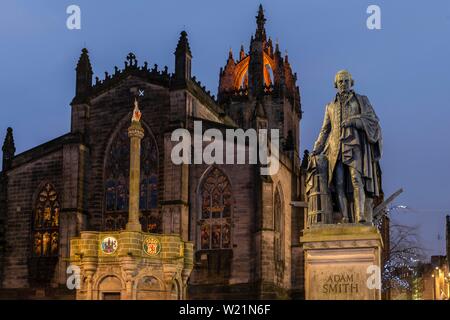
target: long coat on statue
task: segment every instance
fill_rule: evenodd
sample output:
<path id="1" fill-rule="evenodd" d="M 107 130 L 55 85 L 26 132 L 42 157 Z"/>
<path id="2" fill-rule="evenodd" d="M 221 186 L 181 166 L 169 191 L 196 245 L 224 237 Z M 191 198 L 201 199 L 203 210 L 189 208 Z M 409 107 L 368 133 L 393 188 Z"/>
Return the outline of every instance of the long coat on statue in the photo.
<path id="1" fill-rule="evenodd" d="M 337 96 L 335 99 L 326 106 L 325 114 L 323 124 L 318 138 L 314 146 L 314 150 L 324 153 L 328 160 L 328 183 L 331 185 L 336 164 L 338 160 L 358 170 L 361 174 L 363 178 L 366 192 L 373 196 L 379 195 L 378 169 L 377 162 L 381 158 L 382 152 L 382 136 L 378 118 L 367 97 L 352 92 L 351 97 L 343 109 Z M 343 120 L 350 120 L 353 118 L 361 119 L 362 128 L 350 127 L 344 128 L 342 125 Z"/>

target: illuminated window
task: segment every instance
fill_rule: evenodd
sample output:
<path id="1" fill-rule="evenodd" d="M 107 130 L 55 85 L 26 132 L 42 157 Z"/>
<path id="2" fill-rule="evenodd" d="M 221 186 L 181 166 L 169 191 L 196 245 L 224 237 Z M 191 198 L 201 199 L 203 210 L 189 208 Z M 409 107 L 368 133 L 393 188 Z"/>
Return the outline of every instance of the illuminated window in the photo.
<path id="1" fill-rule="evenodd" d="M 130 142 L 128 135 L 128 123 L 118 133 L 107 153 L 107 159 L 105 169 L 105 199 L 104 210 L 105 212 L 103 225 L 105 230 L 119 230 L 124 229 L 128 218 L 129 190 Z M 141 152 L 140 193 L 139 205 L 141 214 L 140 220 L 144 231 L 149 232 L 159 232 L 161 226 L 158 207 L 158 155 L 156 143 L 148 131 L 144 127 L 145 133 L 144 137 L 141 141 Z"/>
<path id="2" fill-rule="evenodd" d="M 231 248 L 231 228 L 232 206 L 232 197 L 230 184 L 228 178 L 218 168 L 213 168 L 206 177 L 200 189 L 201 201 L 201 209 L 199 225 L 200 225 L 200 249 L 204 250 L 215 249 L 227 249 Z"/>
<path id="3" fill-rule="evenodd" d="M 53 186 L 48 182 L 39 192 L 34 211 L 32 242 L 33 242 L 33 251 L 32 253 L 34 257 L 47 257 L 58 256 L 59 238 L 59 223 L 60 207 L 58 195 Z"/>
<path id="4" fill-rule="evenodd" d="M 239 89 L 242 88 L 247 88 L 248 86 L 248 67 L 245 72 L 240 81 L 240 84 Z"/>
<path id="5" fill-rule="evenodd" d="M 269 86 L 274 82 L 272 81 L 273 77 L 273 72 L 270 64 L 268 62 L 266 65 L 265 63 L 264 74 L 264 81 L 266 86 Z"/>
<path id="6" fill-rule="evenodd" d="M 250 57 L 248 56 L 242 60 L 236 65 L 235 70 L 234 88 L 237 89 L 247 88 L 249 84 L 248 83 L 249 78 L 248 71 L 249 67 Z M 263 56 L 264 70 L 263 68 L 264 84 L 265 86 L 269 86 L 273 84 L 274 80 L 274 76 L 273 71 L 274 62 L 272 58 L 268 54 L 264 52 Z"/>

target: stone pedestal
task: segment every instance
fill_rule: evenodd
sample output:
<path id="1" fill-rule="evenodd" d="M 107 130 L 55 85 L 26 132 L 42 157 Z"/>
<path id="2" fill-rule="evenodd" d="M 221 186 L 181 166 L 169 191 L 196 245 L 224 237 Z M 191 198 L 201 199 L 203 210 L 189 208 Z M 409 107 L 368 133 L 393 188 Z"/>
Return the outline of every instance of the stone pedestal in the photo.
<path id="1" fill-rule="evenodd" d="M 133 300 L 177 300 L 186 299 L 186 293 L 187 281 L 193 267 L 193 244 L 189 242 L 184 242 L 178 234 L 153 234 L 123 230 L 116 232 L 99 232 L 89 231 L 81 232 L 80 237 L 72 238 L 70 242 L 70 261 L 73 270 L 80 271 L 75 273 L 75 277 L 79 277 L 79 286 L 76 292 L 76 298 L 82 300 L 105 300 L 110 299 Z"/>
<path id="2" fill-rule="evenodd" d="M 75 237 L 70 240 L 70 260 L 74 275 L 73 279 L 69 279 L 67 284 L 74 283 L 77 290 L 76 299 L 96 300 L 119 299 L 123 300 L 178 299 L 186 299 L 186 293 L 187 281 L 193 267 L 193 244 L 183 240 L 179 234 L 151 234 L 143 232 L 139 219 L 140 171 L 140 149 L 144 131 L 140 122 L 141 113 L 135 98 L 132 122 L 128 130 L 128 135 L 130 139 L 130 170 L 129 193 L 129 214 L 126 230 L 111 232 L 83 231 L 79 237 Z"/>
<path id="3" fill-rule="evenodd" d="M 382 238 L 376 227 L 356 224 L 340 224 L 338 225 L 322 225 L 314 226 L 304 230 L 303 235 L 300 240 L 303 246 L 305 257 L 305 299 L 310 300 L 381 300 L 381 260 Z"/>

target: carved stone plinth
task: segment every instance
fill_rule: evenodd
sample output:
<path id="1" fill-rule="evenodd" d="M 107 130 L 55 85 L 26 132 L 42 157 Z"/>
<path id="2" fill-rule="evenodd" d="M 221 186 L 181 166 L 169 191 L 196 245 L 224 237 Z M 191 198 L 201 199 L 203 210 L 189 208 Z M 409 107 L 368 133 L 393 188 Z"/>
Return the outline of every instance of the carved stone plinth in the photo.
<path id="1" fill-rule="evenodd" d="M 79 270 L 79 287 L 76 292 L 76 298 L 83 300 L 103 300 L 110 299 L 133 300 L 164 300 L 168 299 L 175 300 L 186 299 L 186 293 L 187 281 L 193 267 L 193 243 L 182 241 L 179 235 L 173 234 L 151 234 L 142 232 L 124 231 L 114 232 L 97 232 L 89 231 L 81 232 L 81 236 L 70 240 L 70 260 L 73 270 Z"/>
<path id="2" fill-rule="evenodd" d="M 381 250 L 383 246 L 381 236 L 376 227 L 371 226 L 347 224 L 321 225 L 305 229 L 300 241 L 303 245 L 305 257 L 305 299 L 310 300 L 381 300 Z"/>

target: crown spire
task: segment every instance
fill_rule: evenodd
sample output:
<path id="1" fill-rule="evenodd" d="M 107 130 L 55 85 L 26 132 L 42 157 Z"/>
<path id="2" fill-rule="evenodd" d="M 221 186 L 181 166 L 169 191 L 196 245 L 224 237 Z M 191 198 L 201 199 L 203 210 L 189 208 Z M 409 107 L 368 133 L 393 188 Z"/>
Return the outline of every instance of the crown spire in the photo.
<path id="1" fill-rule="evenodd" d="M 257 29 L 255 35 L 255 39 L 257 40 L 261 40 L 265 41 L 266 40 L 265 25 L 266 19 L 264 16 L 263 8 L 261 4 L 259 6 L 258 14 L 256 17 Z"/>

